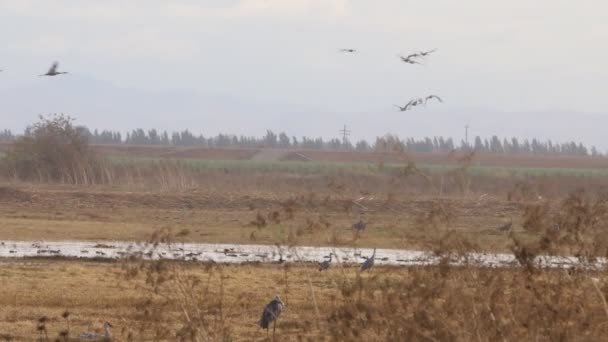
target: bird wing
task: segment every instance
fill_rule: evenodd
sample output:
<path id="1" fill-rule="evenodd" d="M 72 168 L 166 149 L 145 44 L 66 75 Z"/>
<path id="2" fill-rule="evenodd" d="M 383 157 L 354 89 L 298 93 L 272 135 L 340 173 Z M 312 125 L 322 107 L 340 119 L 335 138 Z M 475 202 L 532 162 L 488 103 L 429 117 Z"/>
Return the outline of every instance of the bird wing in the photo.
<path id="1" fill-rule="evenodd" d="M 48 74 L 56 73 L 56 71 L 58 67 L 58 62 L 54 62 L 50 68 L 48 72 Z"/>
<path id="2" fill-rule="evenodd" d="M 443 102 L 443 100 L 438 96 L 434 95 L 430 95 L 426 97 L 427 102 L 429 99 L 433 99 L 434 98 L 438 100 L 439 102 Z"/>

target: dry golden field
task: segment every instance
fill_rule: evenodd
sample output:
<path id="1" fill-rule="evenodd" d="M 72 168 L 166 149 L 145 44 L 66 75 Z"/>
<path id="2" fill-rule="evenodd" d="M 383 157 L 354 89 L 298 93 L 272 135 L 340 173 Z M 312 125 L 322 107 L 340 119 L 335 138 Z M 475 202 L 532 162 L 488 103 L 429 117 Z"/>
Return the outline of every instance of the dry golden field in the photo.
<path id="1" fill-rule="evenodd" d="M 75 185 L 44 182 L 26 182 L 5 178 L 0 185 L 0 240 L 124 240 L 149 241 L 159 230 L 174 232 L 173 241 L 425 249 L 446 256 L 474 251 L 514 253 L 523 267 L 512 269 L 438 266 L 428 267 L 375 267 L 369 272 L 359 272 L 359 268 L 334 265 L 328 272 L 319 272 L 313 264 L 265 264 L 225 265 L 179 262 L 146 262 L 135 260 L 108 262 L 53 259 L 7 259 L 0 261 L 0 335 L 8 340 L 70 340 L 86 329 L 101 329 L 104 320 L 112 322 L 115 341 L 273 341 L 256 325 L 264 305 L 279 293 L 287 307 L 279 319 L 275 341 L 484 341 L 555 340 L 598 341 L 608 333 L 608 281 L 603 272 L 586 268 L 542 270 L 529 263 L 536 254 L 568 254 L 588 261 L 608 255 L 608 197 L 604 187 L 608 180 L 605 174 L 553 173 L 520 174 L 502 170 L 478 173 L 471 170 L 471 162 L 458 162 L 453 169 L 422 170 L 410 163 L 390 166 L 374 163 L 360 166 L 294 163 L 262 163 L 190 164 L 180 161 L 128 162 L 111 165 L 103 182 Z M 358 235 L 350 227 L 360 219 L 368 223 L 367 229 Z M 497 228 L 513 221 L 511 232 L 501 232 Z"/>
<path id="2" fill-rule="evenodd" d="M 231 266 L 167 263 L 107 263 L 68 261 L 27 260 L 1 262 L 0 331 L 7 340 L 30 341 L 45 335 L 53 342 L 64 330 L 72 337 L 90 328 L 99 330 L 103 321 L 112 322 L 114 341 L 264 341 L 272 340 L 256 325 L 264 305 L 276 294 L 280 294 L 287 307 L 278 320 L 275 341 L 464 341 L 527 340 L 550 341 L 560 340 L 599 341 L 608 333 L 608 308 L 605 302 L 608 285 L 605 275 L 577 270 L 536 271 L 479 269 L 470 267 L 452 268 L 448 267 L 404 268 L 378 267 L 367 273 L 359 273 L 357 268 L 336 266 L 326 272 L 318 272 L 314 265 L 251 265 Z M 48 319 L 42 324 L 38 322 L 42 316 Z M 61 316 L 68 312 L 67 320 Z"/>

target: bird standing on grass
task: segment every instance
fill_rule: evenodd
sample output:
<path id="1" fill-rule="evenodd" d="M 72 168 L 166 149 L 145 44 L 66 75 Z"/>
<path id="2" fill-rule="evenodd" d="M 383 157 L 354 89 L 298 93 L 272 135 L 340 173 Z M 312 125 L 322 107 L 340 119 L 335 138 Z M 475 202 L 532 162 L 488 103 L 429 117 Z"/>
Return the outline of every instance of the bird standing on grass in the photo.
<path id="1" fill-rule="evenodd" d="M 354 224 L 353 223 L 352 228 L 356 230 L 358 233 L 363 231 L 366 229 L 367 223 L 365 223 L 360 217 L 360 220 Z"/>
<path id="2" fill-rule="evenodd" d="M 38 75 L 41 76 L 56 76 L 62 74 L 66 74 L 69 72 L 58 72 L 57 70 L 58 66 L 58 62 L 54 62 L 46 74 Z"/>
<path id="3" fill-rule="evenodd" d="M 283 310 L 285 305 L 281 300 L 278 294 L 271 302 L 266 305 L 263 311 L 261 318 L 259 322 L 261 328 L 267 330 L 267 337 L 270 323 L 273 322 L 273 338 L 274 338 L 276 327 L 276 322 L 278 318 Z"/>
<path id="4" fill-rule="evenodd" d="M 329 256 L 329 260 L 325 260 L 320 263 L 319 264 L 319 271 L 328 270 L 331 265 L 333 253 L 330 253 Z"/>
<path id="5" fill-rule="evenodd" d="M 102 341 L 110 341 L 111 339 L 110 332 L 110 328 L 113 327 L 109 322 L 104 322 L 104 334 L 102 335 L 98 333 L 94 332 L 84 332 L 79 335 L 79 339 L 91 340 Z"/>
<path id="6" fill-rule="evenodd" d="M 374 248 L 372 256 L 367 258 L 361 265 L 361 271 L 363 271 L 369 269 L 374 266 L 376 250 L 376 248 Z"/>

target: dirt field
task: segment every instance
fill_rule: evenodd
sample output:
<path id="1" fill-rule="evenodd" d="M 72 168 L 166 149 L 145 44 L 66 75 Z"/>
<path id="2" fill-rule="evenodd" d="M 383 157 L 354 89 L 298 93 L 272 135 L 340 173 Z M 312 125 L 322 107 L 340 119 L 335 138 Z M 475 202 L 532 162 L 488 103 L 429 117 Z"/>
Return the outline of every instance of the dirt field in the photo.
<path id="1" fill-rule="evenodd" d="M 355 202 L 348 196 L 319 197 L 302 195 L 272 194 L 167 193 L 88 190 L 63 187 L 45 188 L 5 187 L 0 189 L 0 240 L 70 240 L 147 240 L 154 230 L 168 226 L 176 231 L 189 230 L 186 241 L 205 242 L 311 245 L 354 245 L 363 247 L 414 248 L 427 248 L 448 229 L 460 232 L 477 243 L 485 250 L 503 251 L 508 248 L 509 239 L 495 228 L 513 219 L 516 231 L 523 235 L 534 235 L 521 229 L 520 218 L 524 206 L 493 198 L 473 199 L 445 199 L 440 201 L 429 199 L 400 197 L 387 198 L 368 196 Z M 358 237 L 350 227 L 361 218 L 369 225 Z"/>

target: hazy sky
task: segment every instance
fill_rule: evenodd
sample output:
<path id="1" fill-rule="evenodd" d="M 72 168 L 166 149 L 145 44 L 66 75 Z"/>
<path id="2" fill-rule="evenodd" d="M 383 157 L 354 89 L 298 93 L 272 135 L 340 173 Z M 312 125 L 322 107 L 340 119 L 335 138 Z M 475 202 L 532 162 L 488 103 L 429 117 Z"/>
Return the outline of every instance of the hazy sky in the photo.
<path id="1" fill-rule="evenodd" d="M 289 0 L 59 1 L 0 0 L 0 70 L 0 89 L 28 88 L 46 81 L 35 76 L 46 71 L 52 60 L 59 60 L 62 68 L 76 76 L 107 82 L 117 87 L 153 91 L 192 91 L 198 94 L 222 94 L 257 103 L 305 108 L 325 113 L 368 113 L 377 119 L 377 115 L 414 115 L 394 112 L 393 104 L 406 102 L 413 97 L 435 92 L 447 100 L 440 110 L 446 112 L 469 109 L 494 111 L 533 112 L 559 111 L 603 114 L 608 112 L 608 25 L 606 21 L 607 1 L 537 0 L 490 1 L 486 0 L 373 1 L 365 0 Z M 439 50 L 422 66 L 405 65 L 395 56 L 433 47 Z M 216 129 L 235 133 L 248 132 L 231 121 Z M 106 127 L 118 129 L 134 128 L 121 123 L 120 118 L 109 117 Z M 6 115 L 15 124 L 24 113 L 4 113 L 0 103 L 0 117 Z M 340 54 L 336 50 L 345 47 L 359 49 L 355 55 Z M 350 123 L 362 131 L 366 126 L 364 120 Z M 396 131 L 390 119 L 384 131 Z M 584 142 L 585 132 L 576 132 Z"/>

